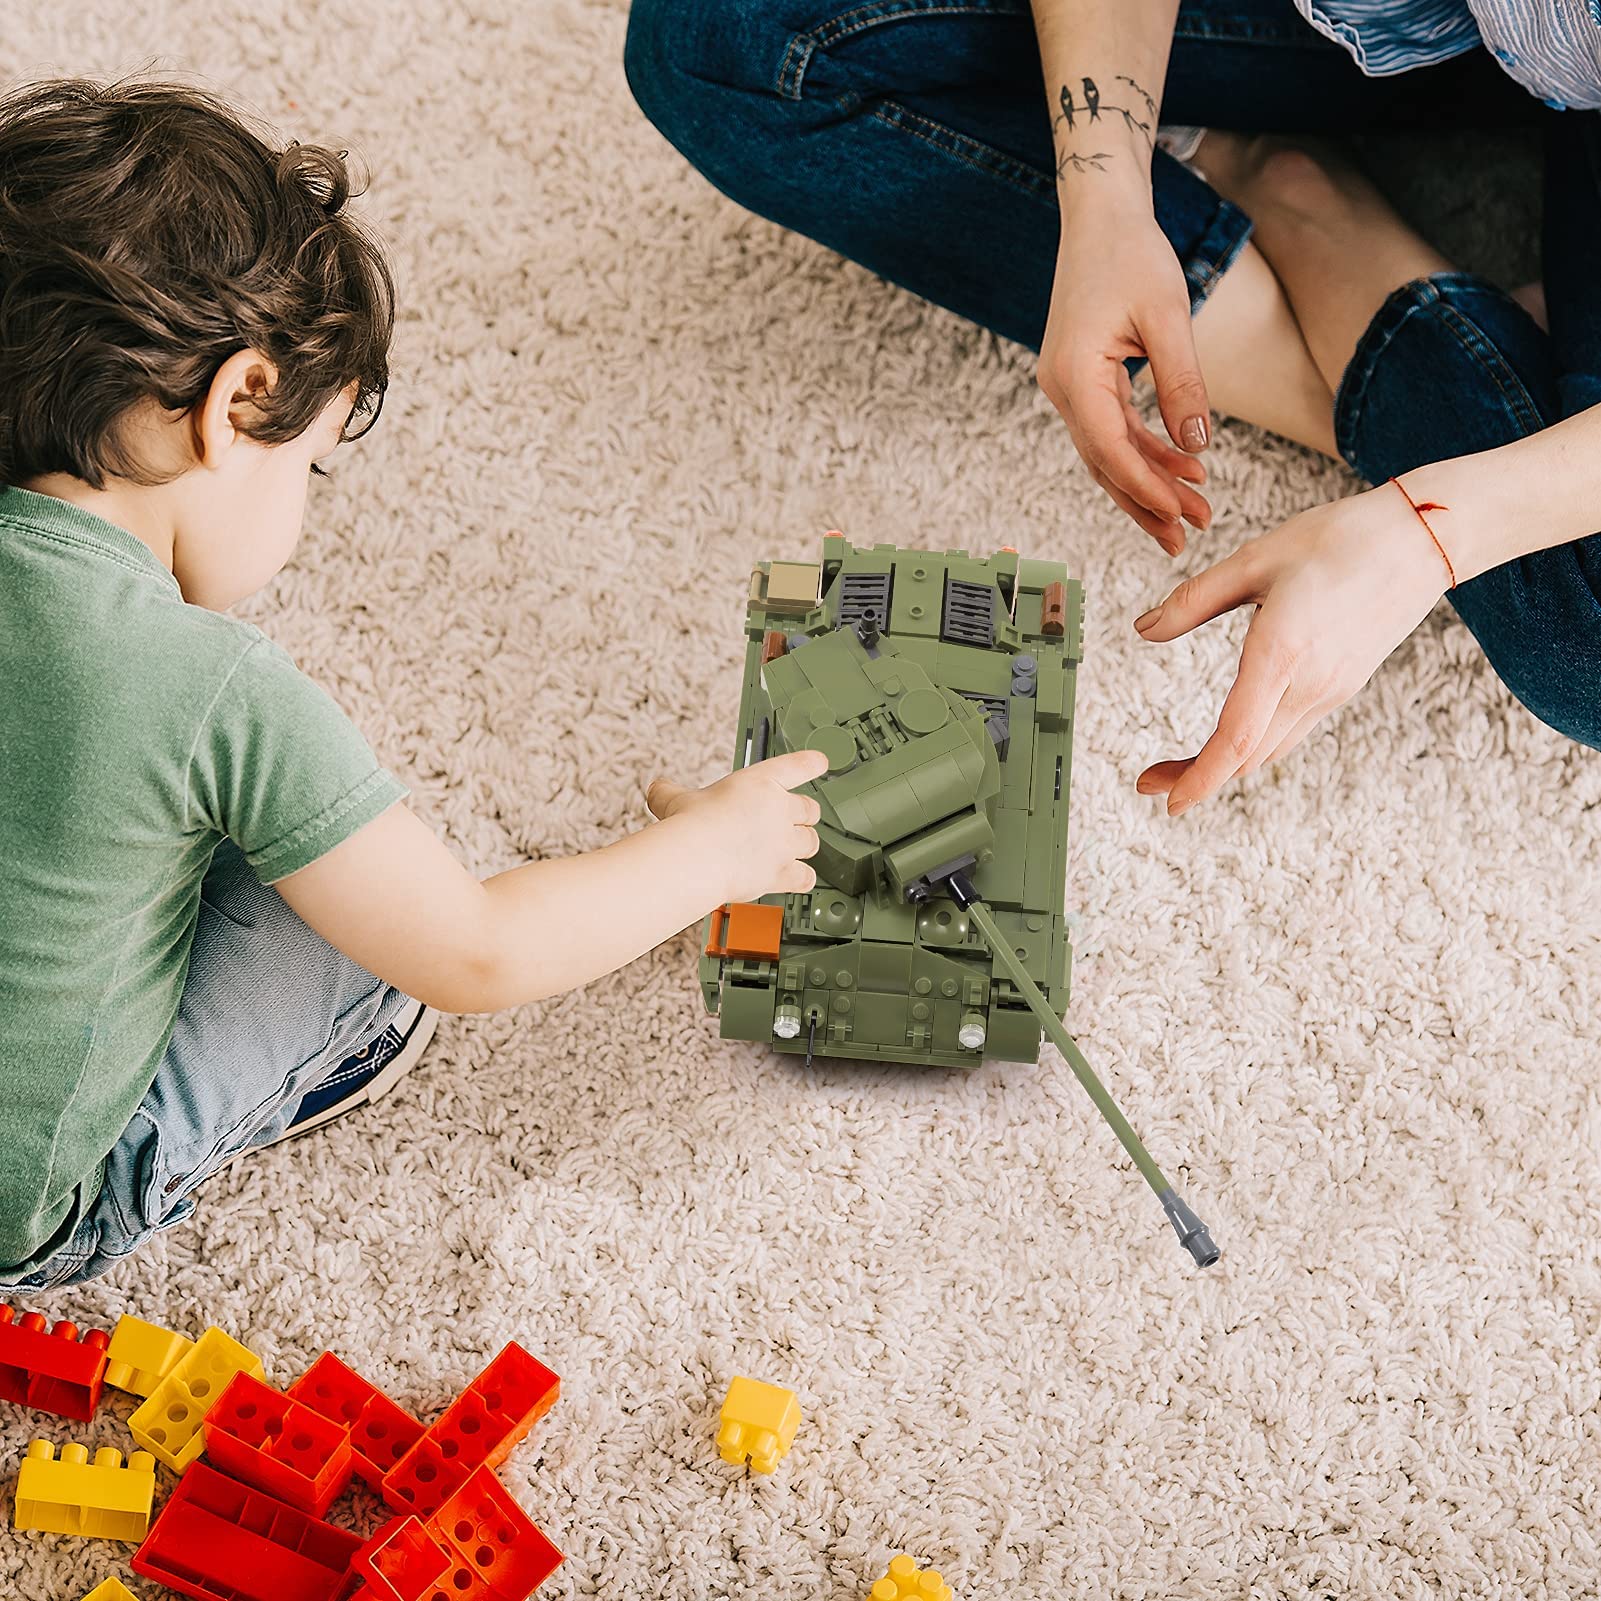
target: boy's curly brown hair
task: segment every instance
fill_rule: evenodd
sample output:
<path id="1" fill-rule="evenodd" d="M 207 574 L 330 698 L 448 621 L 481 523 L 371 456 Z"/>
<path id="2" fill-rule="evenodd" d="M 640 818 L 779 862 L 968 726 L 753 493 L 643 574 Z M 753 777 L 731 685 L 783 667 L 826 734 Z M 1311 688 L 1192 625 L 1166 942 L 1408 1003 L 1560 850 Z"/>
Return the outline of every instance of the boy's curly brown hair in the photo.
<path id="1" fill-rule="evenodd" d="M 244 431 L 264 444 L 293 440 L 352 383 L 358 391 L 346 438 L 372 426 L 387 383 L 394 294 L 390 272 L 376 241 L 345 210 L 352 186 L 343 153 L 296 143 L 278 149 L 211 94 L 172 82 L 59 80 L 31 84 L 0 97 L 0 482 L 17 484 L 49 472 L 66 472 L 100 489 L 109 478 L 155 483 L 122 436 L 129 408 L 149 398 L 175 414 L 197 406 L 226 358 L 252 347 L 274 362 L 278 381 L 257 402 Z"/>

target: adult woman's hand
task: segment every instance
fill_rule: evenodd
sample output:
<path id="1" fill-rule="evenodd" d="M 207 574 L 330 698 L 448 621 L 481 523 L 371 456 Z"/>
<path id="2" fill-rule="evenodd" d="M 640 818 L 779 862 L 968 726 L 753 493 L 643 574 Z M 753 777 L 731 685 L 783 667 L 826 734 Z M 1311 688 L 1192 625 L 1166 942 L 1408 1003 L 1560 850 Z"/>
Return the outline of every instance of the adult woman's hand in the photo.
<path id="1" fill-rule="evenodd" d="M 1287 754 L 1324 718 L 1356 693 L 1441 597 L 1448 582 L 1446 565 L 1407 500 L 1391 486 L 1382 487 L 1302 513 L 1265 535 L 1248 542 L 1227 559 L 1181 583 L 1162 603 L 1136 620 L 1135 628 L 1148 641 L 1169 641 L 1242 604 L 1256 607 L 1243 645 L 1238 673 L 1222 708 L 1215 731 L 1195 757 L 1158 762 L 1139 776 L 1139 792 L 1166 795 L 1169 815 L 1178 816 L 1225 784 Z"/>
<path id="2" fill-rule="evenodd" d="M 1148 191 L 1089 191 L 1085 185 L 1065 204 L 1056 278 L 1038 368 L 1038 383 L 1067 423 L 1077 449 L 1098 486 L 1171 556 L 1185 547 L 1184 520 L 1203 530 L 1210 522 L 1211 508 L 1197 486 L 1205 482 L 1205 468 L 1193 455 L 1210 441 L 1209 408 L 1193 340 L 1189 297 L 1182 268 L 1150 211 Z M 1148 357 L 1162 417 L 1173 443 L 1158 438 L 1133 405 L 1126 359 Z"/>

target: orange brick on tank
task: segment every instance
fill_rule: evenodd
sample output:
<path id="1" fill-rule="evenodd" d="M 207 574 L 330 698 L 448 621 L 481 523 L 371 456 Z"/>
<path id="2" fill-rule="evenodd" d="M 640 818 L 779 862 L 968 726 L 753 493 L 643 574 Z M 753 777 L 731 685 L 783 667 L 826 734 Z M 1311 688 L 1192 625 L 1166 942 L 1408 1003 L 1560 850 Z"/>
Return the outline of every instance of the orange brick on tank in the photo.
<path id="1" fill-rule="evenodd" d="M 720 1458 L 731 1465 L 742 1465 L 747 1459 L 754 1472 L 771 1473 L 791 1446 L 802 1417 L 797 1398 L 789 1389 L 736 1375 L 732 1381 L 720 1414 L 717 1441 Z"/>
<path id="2" fill-rule="evenodd" d="M 380 1493 L 395 1510 L 429 1516 L 449 1498 L 478 1466 L 497 1467 L 559 1397 L 560 1379 L 515 1342 L 510 1342 L 383 1478 Z"/>
<path id="3" fill-rule="evenodd" d="M 155 1489 L 154 1458 L 146 1452 L 134 1452 L 125 1463 L 120 1451 L 106 1446 L 97 1451 L 91 1464 L 87 1446 L 69 1442 L 58 1451 L 48 1440 L 32 1441 L 20 1470 L 15 1491 L 14 1524 L 17 1530 L 136 1542 L 146 1537 Z"/>
<path id="4" fill-rule="evenodd" d="M 92 1420 L 103 1388 L 110 1336 L 104 1330 L 82 1331 L 74 1323 L 63 1319 L 50 1326 L 45 1316 L 37 1312 L 20 1313 L 8 1305 L 0 1305 L 0 1398 L 76 1421 Z"/>
<path id="5" fill-rule="evenodd" d="M 730 903 L 720 907 L 712 913 L 710 935 L 706 949 L 707 956 L 777 961 L 781 953 L 784 912 L 783 906 L 757 903 Z"/>
<path id="6" fill-rule="evenodd" d="M 288 1396 L 347 1430 L 354 1454 L 355 1473 L 376 1489 L 386 1472 L 415 1445 L 425 1432 L 424 1425 L 331 1352 L 324 1352 L 286 1392 Z"/>
<path id="7" fill-rule="evenodd" d="M 901 1553 L 892 1560 L 887 1574 L 873 1585 L 868 1594 L 868 1601 L 953 1601 L 953 1592 L 937 1570 L 919 1570 L 911 1556 Z"/>
<path id="8" fill-rule="evenodd" d="M 119 1320 L 108 1345 L 105 1383 L 145 1398 L 193 1347 L 193 1342 L 185 1336 L 125 1313 Z"/>
<path id="9" fill-rule="evenodd" d="M 205 1415 L 237 1372 L 248 1372 L 260 1380 L 264 1368 L 255 1354 L 214 1326 L 208 1329 L 130 1418 L 128 1426 L 135 1440 L 175 1472 L 181 1472 L 200 1456 L 204 1445 L 202 1426 Z"/>
<path id="10" fill-rule="evenodd" d="M 348 1484 L 353 1474 L 353 1452 L 348 1430 L 245 1372 L 238 1372 L 202 1421 L 206 1456 L 215 1467 L 319 1519 Z"/>

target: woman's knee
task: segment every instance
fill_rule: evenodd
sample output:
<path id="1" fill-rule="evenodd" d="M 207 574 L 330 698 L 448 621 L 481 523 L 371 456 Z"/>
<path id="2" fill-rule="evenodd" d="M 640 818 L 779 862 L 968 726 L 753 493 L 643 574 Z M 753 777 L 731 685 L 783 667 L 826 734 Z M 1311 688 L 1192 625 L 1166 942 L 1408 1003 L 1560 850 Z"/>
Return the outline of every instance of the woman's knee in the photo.
<path id="1" fill-rule="evenodd" d="M 1548 426 L 1562 415 L 1556 360 L 1549 338 L 1521 306 L 1485 280 L 1466 274 L 1444 272 L 1406 284 L 1391 294 L 1357 344 L 1336 396 L 1335 422 L 1338 446 L 1347 463 L 1371 482 L 1379 482 L 1423 464 L 1495 448 Z"/>
<path id="2" fill-rule="evenodd" d="M 776 63 L 770 10 L 758 0 L 632 0 L 624 50 L 625 75 L 638 106 L 663 136 L 699 167 L 709 146 L 729 144 L 739 137 L 729 124 L 730 92 L 771 90 Z"/>

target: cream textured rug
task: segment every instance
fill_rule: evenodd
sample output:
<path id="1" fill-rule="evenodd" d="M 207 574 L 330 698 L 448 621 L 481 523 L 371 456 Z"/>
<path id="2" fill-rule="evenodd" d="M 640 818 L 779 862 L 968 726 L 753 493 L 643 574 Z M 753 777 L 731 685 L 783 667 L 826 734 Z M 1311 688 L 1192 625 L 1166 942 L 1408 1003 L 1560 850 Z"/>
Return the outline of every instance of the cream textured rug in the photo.
<path id="1" fill-rule="evenodd" d="M 1142 645 L 1128 623 L 1172 581 L 1163 557 L 1094 494 L 1032 380 L 1029 360 L 716 197 L 635 114 L 619 69 L 625 14 L 618 0 L 85 1 L 7 7 L 0 71 L 112 70 L 156 62 L 193 69 L 295 132 L 360 149 L 375 169 L 370 208 L 394 243 L 403 291 L 394 387 L 380 428 L 318 487 L 300 556 L 248 612 L 334 690 L 476 869 L 595 846 L 638 824 L 650 775 L 714 776 L 731 749 L 742 591 L 753 558 L 810 555 L 823 528 L 899 543 L 1016 545 L 1071 562 L 1090 596 L 1074 792 L 1075 1031 L 1227 1252 L 1217 1272 L 1199 1277 L 1059 1059 L 955 1075 L 796 1066 L 719 1038 L 698 1004 L 689 935 L 592 990 L 501 1017 L 446 1021 L 426 1062 L 386 1106 L 242 1166 L 209 1189 L 198 1219 L 122 1273 L 48 1307 L 101 1323 L 125 1309 L 191 1331 L 213 1320 L 251 1342 L 281 1382 L 329 1346 L 428 1416 L 512 1336 L 563 1375 L 564 1399 L 504 1470 L 517 1495 L 569 1556 L 547 1597 L 854 1601 L 901 1548 L 942 1569 L 962 1598 L 1592 1597 L 1601 1589 L 1600 1204 L 1598 761 L 1515 707 L 1445 607 L 1301 753 L 1174 825 L 1132 791 L 1142 763 L 1197 747 L 1228 683 L 1238 623 L 1169 648 Z M 1229 426 L 1213 454 L 1218 520 L 1185 569 L 1349 482 L 1279 441 Z M 806 1419 L 788 1462 L 762 1482 L 721 1466 L 711 1443 L 723 1386 L 739 1371 L 795 1387 Z M 71 1601 L 119 1564 L 119 1547 L 0 1533 L 0 1594 Z M 40 1421 L 0 1406 L 0 1483 Z M 106 1405 L 91 1438 L 120 1443 L 122 1403 Z"/>

